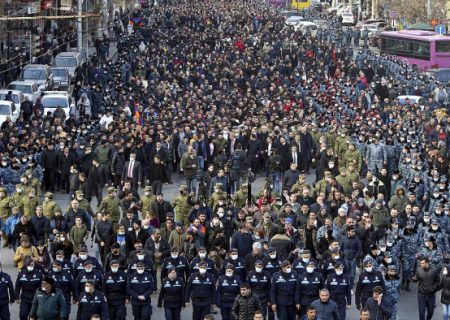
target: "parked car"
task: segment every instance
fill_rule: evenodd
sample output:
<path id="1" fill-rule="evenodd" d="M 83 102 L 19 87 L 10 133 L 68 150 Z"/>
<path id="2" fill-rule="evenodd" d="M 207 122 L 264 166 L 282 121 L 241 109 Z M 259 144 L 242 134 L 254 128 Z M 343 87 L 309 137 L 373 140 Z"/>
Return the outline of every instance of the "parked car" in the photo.
<path id="1" fill-rule="evenodd" d="M 71 76 L 67 67 L 51 67 L 51 69 L 53 76 L 54 89 L 57 90 L 69 90 L 70 85 L 71 81 Z"/>
<path id="2" fill-rule="evenodd" d="M 75 69 L 83 63 L 80 53 L 76 52 L 62 52 L 58 54 L 57 54 L 55 58 L 55 66 L 58 67 L 64 67 L 68 69 L 69 73 L 72 78 L 74 77 Z"/>
<path id="3" fill-rule="evenodd" d="M 285 24 L 289 26 L 294 26 L 294 27 L 300 23 L 300 22 L 304 20 L 303 17 L 299 16 L 291 16 L 285 20 Z"/>
<path id="4" fill-rule="evenodd" d="M 65 91 L 45 91 L 41 101 L 44 109 L 44 115 L 48 115 L 46 114 L 51 111 L 52 115 L 57 108 L 57 107 L 61 107 L 66 115 L 66 119 L 70 118 L 70 114 L 75 114 L 75 104 L 69 92 Z"/>
<path id="5" fill-rule="evenodd" d="M 299 24 L 299 26 L 298 30 L 299 30 L 303 33 L 304 33 L 309 29 L 311 33 L 312 36 L 315 37 L 317 32 L 318 27 L 315 23 L 307 21 L 305 21 Z"/>
<path id="6" fill-rule="evenodd" d="M 354 26 L 356 20 L 354 14 L 350 12 L 345 12 L 341 14 L 342 18 L 342 25 L 347 26 Z"/>
<path id="7" fill-rule="evenodd" d="M 357 27 L 361 27 L 363 25 L 369 24 L 373 24 L 378 22 L 383 23 L 386 25 L 386 21 L 385 21 L 381 19 L 366 19 L 361 21 L 356 24 Z"/>
<path id="8" fill-rule="evenodd" d="M 51 72 L 50 67 L 46 65 L 34 64 L 27 64 L 23 69 L 19 76 L 19 80 L 24 81 L 28 80 L 33 81 L 39 86 L 42 91 L 52 89 L 53 85 L 53 76 Z"/>
<path id="9" fill-rule="evenodd" d="M 323 29 L 328 29 L 328 21 L 326 20 L 313 20 L 314 23 L 319 27 Z"/>
<path id="10" fill-rule="evenodd" d="M 13 90 L 17 90 L 23 93 L 23 95 L 28 97 L 34 104 L 41 93 L 41 90 L 35 81 L 29 80 L 25 80 L 27 81 L 14 81 L 10 83 L 7 87 L 7 89 Z"/>
<path id="11" fill-rule="evenodd" d="M 20 108 L 17 108 L 14 103 L 10 101 L 0 100 L 0 125 L 4 123 L 8 117 L 13 121 L 15 122 L 19 117 L 20 113 Z"/>
<path id="12" fill-rule="evenodd" d="M 5 100 L 6 96 L 10 90 L 11 92 L 12 98 L 15 105 L 18 110 L 20 110 L 21 104 L 25 99 L 25 98 L 24 94 L 20 91 L 18 90 L 0 89 L 0 100 Z"/>

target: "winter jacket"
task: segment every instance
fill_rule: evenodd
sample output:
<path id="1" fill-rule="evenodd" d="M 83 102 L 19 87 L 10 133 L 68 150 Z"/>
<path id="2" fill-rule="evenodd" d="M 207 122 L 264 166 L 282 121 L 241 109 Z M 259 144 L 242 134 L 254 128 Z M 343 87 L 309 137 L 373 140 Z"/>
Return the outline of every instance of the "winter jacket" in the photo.
<path id="1" fill-rule="evenodd" d="M 234 319 L 245 320 L 252 320 L 254 317 L 255 311 L 259 310 L 260 311 L 262 310 L 260 301 L 258 297 L 254 293 L 250 293 L 248 296 L 244 297 L 239 294 L 236 298 L 233 305 L 232 310 L 232 315 Z"/>
<path id="2" fill-rule="evenodd" d="M 123 152 L 115 152 L 115 153 L 112 159 L 111 168 L 111 173 L 118 175 L 120 175 L 122 174 L 125 163 L 125 157 Z"/>
<path id="3" fill-rule="evenodd" d="M 369 311 L 370 315 L 370 320 L 385 320 L 390 319 L 390 317 L 392 313 L 385 305 L 382 299 L 382 302 L 379 306 L 377 301 L 375 301 L 373 297 L 372 297 L 367 300 L 366 306 Z"/>
<path id="4" fill-rule="evenodd" d="M 380 208 L 378 209 L 375 205 L 369 212 L 369 213 L 372 217 L 373 221 L 373 225 L 377 227 L 387 218 L 389 217 L 389 213 L 387 208 L 383 206 Z"/>
<path id="5" fill-rule="evenodd" d="M 448 276 L 443 276 L 443 277 L 440 282 L 439 289 L 442 289 L 441 296 L 441 303 L 447 305 L 449 305 L 450 303 L 450 275 L 446 275 Z"/>
<path id="6" fill-rule="evenodd" d="M 351 237 L 343 236 L 342 238 L 341 236 L 340 246 L 343 252 L 345 259 L 349 260 L 353 260 L 358 258 L 361 252 L 362 248 L 361 241 L 358 236 Z"/>
<path id="7" fill-rule="evenodd" d="M 41 320 L 67 319 L 67 308 L 66 301 L 61 291 L 53 288 L 52 292 L 47 293 L 43 291 L 39 288 L 36 292 L 32 304 L 31 310 L 29 316 Z"/>
<path id="8" fill-rule="evenodd" d="M 337 305 L 334 301 L 330 300 L 329 299 L 327 303 L 323 303 L 319 298 L 311 303 L 311 306 L 315 307 L 316 309 L 317 320 L 339 320 L 339 315 Z"/>
<path id="9" fill-rule="evenodd" d="M 439 273 L 434 267 L 430 267 L 426 270 L 422 268 L 417 269 L 416 275 L 413 279 L 414 283 L 418 281 L 418 293 L 425 296 L 433 296 L 439 288 L 440 279 L 439 278 Z"/>

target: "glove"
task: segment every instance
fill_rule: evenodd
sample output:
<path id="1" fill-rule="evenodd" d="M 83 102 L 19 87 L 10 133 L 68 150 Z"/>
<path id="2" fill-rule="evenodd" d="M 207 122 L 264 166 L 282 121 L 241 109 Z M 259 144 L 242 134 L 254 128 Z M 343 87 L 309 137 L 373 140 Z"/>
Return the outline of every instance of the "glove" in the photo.
<path id="1" fill-rule="evenodd" d="M 361 310 L 361 305 L 359 304 L 356 306 L 357 310 Z"/>

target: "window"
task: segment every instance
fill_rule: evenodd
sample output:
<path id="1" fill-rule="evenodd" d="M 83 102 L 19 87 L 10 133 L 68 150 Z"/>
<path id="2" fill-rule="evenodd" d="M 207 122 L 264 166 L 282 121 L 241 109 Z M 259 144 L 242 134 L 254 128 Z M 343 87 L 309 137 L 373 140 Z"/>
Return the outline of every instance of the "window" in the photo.
<path id="1" fill-rule="evenodd" d="M 58 97 L 50 97 L 46 99 L 45 96 L 42 101 L 44 108 L 56 108 L 59 106 L 63 108 L 67 107 L 68 105 L 67 99 L 66 98 Z"/>
<path id="2" fill-rule="evenodd" d="M 439 53 L 450 53 L 450 41 L 436 41 L 436 52 Z"/>
<path id="3" fill-rule="evenodd" d="M 10 114 L 10 110 L 9 106 L 5 105 L 0 105 L 0 115 L 4 115 L 9 116 Z"/>
<path id="4" fill-rule="evenodd" d="M 66 57 L 57 57 L 55 60 L 55 65 L 59 67 L 77 67 L 77 60 L 76 58 Z"/>
<path id="5" fill-rule="evenodd" d="M 382 53 L 385 53 L 404 57 L 408 57 L 423 60 L 430 61 L 430 42 L 422 41 L 411 39 L 405 39 L 389 37 L 382 37 L 382 44 L 381 49 Z"/>

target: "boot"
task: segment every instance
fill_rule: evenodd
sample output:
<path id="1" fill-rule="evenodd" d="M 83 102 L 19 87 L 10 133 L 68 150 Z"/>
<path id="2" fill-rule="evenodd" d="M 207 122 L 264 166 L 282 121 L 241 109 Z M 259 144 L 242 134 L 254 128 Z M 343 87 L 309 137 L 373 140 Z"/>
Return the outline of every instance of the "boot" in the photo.
<path id="1" fill-rule="evenodd" d="M 407 280 L 405 285 L 405 289 L 407 292 L 411 292 L 410 285 L 410 280 Z"/>
<path id="2" fill-rule="evenodd" d="M 401 288 L 403 291 L 405 289 L 406 283 L 406 279 L 402 279 Z"/>

